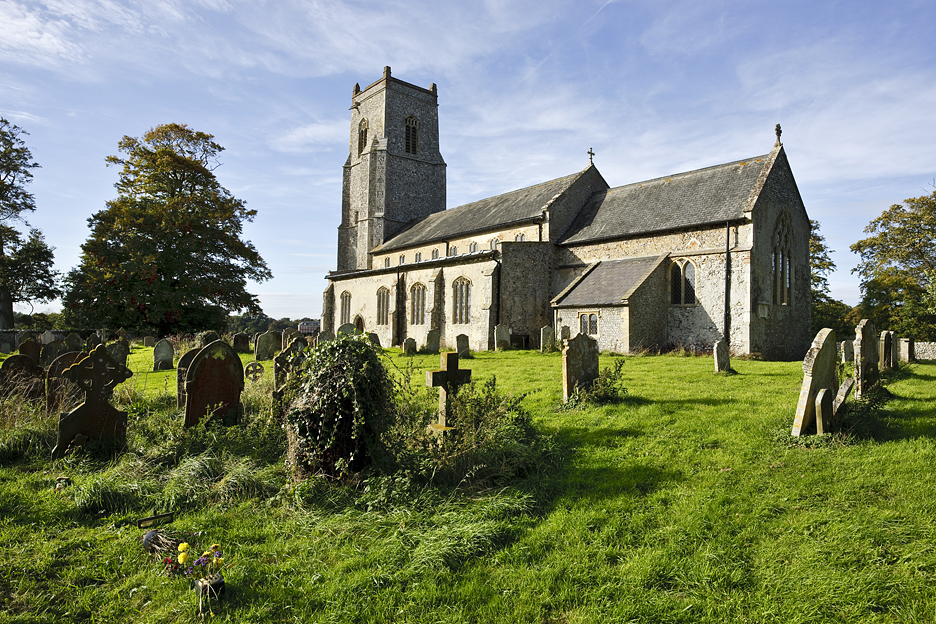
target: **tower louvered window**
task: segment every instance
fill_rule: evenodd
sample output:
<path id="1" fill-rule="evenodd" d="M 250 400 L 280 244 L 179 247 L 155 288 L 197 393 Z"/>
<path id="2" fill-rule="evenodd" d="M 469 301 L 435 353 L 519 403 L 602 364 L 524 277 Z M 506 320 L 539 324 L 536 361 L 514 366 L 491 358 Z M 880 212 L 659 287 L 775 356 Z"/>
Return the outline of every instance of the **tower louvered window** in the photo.
<path id="1" fill-rule="evenodd" d="M 411 288 L 411 310 L 410 321 L 412 325 L 423 325 L 425 322 L 425 302 L 427 289 L 423 284 L 417 283 Z"/>
<path id="2" fill-rule="evenodd" d="M 362 153 L 366 147 L 367 143 L 368 123 L 366 119 L 362 119 L 359 125 L 358 142 L 358 156 Z"/>
<path id="3" fill-rule="evenodd" d="M 389 320 L 390 292 L 388 288 L 382 286 L 377 292 L 377 325 L 389 325 Z"/>
<path id="4" fill-rule="evenodd" d="M 418 154 L 418 120 L 414 117 L 411 116 L 406 119 L 405 124 L 405 152 L 409 154 Z"/>
<path id="5" fill-rule="evenodd" d="M 470 318 L 470 283 L 465 277 L 460 277 L 453 282 L 453 315 L 452 319 L 454 324 L 465 324 L 469 322 Z"/>

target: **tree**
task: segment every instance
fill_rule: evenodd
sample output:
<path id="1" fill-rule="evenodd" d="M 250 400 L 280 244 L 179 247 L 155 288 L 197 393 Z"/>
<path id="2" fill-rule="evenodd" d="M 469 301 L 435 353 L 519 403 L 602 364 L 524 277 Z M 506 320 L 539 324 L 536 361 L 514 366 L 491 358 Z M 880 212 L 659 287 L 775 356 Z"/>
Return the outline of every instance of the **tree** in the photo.
<path id="1" fill-rule="evenodd" d="M 61 292 L 57 285 L 57 273 L 52 269 L 53 249 L 46 244 L 40 230 L 32 229 L 25 242 L 19 232 L 9 224 L 14 221 L 26 222 L 23 214 L 35 210 L 34 196 L 24 188 L 33 178 L 30 169 L 40 167 L 33 159 L 30 151 L 21 137 L 29 134 L 0 116 L 0 329 L 12 329 L 14 325 L 13 303 L 30 300 L 47 301 L 60 296 Z"/>
<path id="2" fill-rule="evenodd" d="M 835 329 L 837 337 L 844 339 L 854 335 L 854 324 L 849 324 L 846 318 L 852 307 L 831 297 L 827 276 L 834 270 L 836 266 L 829 255 L 831 251 L 825 243 L 825 237 L 820 234 L 820 225 L 818 221 L 810 220 L 811 230 L 809 243 L 811 274 L 811 314 L 812 330 L 814 334 L 827 327 Z"/>
<path id="3" fill-rule="evenodd" d="M 256 213 L 220 185 L 213 172 L 219 166 L 218 157 L 223 148 L 212 140 L 212 135 L 196 131 L 183 124 L 165 124 L 152 129 L 141 138 L 125 137 L 117 145 L 124 156 L 108 156 L 108 165 L 122 166 L 116 186 L 118 196 L 88 220 L 92 235 L 82 246 L 81 264 L 69 273 L 64 301 L 66 312 L 85 324 L 141 329 L 162 334 L 209 329 L 222 331 L 229 312 L 244 309 L 255 316 L 262 313 L 256 296 L 245 291 L 247 280 L 264 281 L 273 276 L 252 243 L 241 239 L 243 224 L 253 220 Z"/>

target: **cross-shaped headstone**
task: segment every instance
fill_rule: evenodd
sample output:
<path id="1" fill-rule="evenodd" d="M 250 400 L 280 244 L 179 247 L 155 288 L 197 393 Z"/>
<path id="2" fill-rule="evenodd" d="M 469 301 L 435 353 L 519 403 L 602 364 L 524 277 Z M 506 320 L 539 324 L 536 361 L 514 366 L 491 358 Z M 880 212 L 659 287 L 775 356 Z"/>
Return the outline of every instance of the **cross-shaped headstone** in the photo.
<path id="1" fill-rule="evenodd" d="M 427 387 L 439 387 L 439 422 L 433 428 L 441 430 L 447 429 L 446 418 L 448 410 L 449 396 L 457 391 L 458 386 L 469 383 L 471 379 L 471 370 L 458 368 L 458 352 L 441 353 L 441 370 L 427 371 Z"/>

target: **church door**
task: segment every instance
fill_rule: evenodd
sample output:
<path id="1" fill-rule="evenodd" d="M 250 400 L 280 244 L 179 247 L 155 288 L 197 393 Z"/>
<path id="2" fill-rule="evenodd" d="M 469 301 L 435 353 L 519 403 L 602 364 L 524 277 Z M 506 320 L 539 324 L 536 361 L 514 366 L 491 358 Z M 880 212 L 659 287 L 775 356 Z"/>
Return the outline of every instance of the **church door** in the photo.
<path id="1" fill-rule="evenodd" d="M 364 332 L 364 322 L 362 317 L 358 315 L 355 319 L 355 326 L 360 333 L 363 334 Z"/>

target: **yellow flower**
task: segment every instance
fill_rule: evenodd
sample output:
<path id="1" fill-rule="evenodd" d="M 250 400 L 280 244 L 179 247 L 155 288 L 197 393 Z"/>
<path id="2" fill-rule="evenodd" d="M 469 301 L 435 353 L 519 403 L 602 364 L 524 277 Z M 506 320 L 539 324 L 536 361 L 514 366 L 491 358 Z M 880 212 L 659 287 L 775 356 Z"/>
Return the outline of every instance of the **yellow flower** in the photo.
<path id="1" fill-rule="evenodd" d="M 218 544 L 214 544 L 211 546 L 211 550 L 213 551 L 217 551 L 220 549 L 220 545 Z"/>
<path id="2" fill-rule="evenodd" d="M 182 542 L 178 547 L 178 551 L 181 553 L 184 552 L 188 549 L 189 545 L 190 544 Z"/>
<path id="3" fill-rule="evenodd" d="M 178 557 L 178 563 L 183 566 L 186 562 L 188 558 L 188 553 L 184 552 L 181 552 Z"/>
<path id="4" fill-rule="evenodd" d="M 223 564 L 224 562 L 223 556 L 215 559 L 214 563 L 219 566 Z"/>

